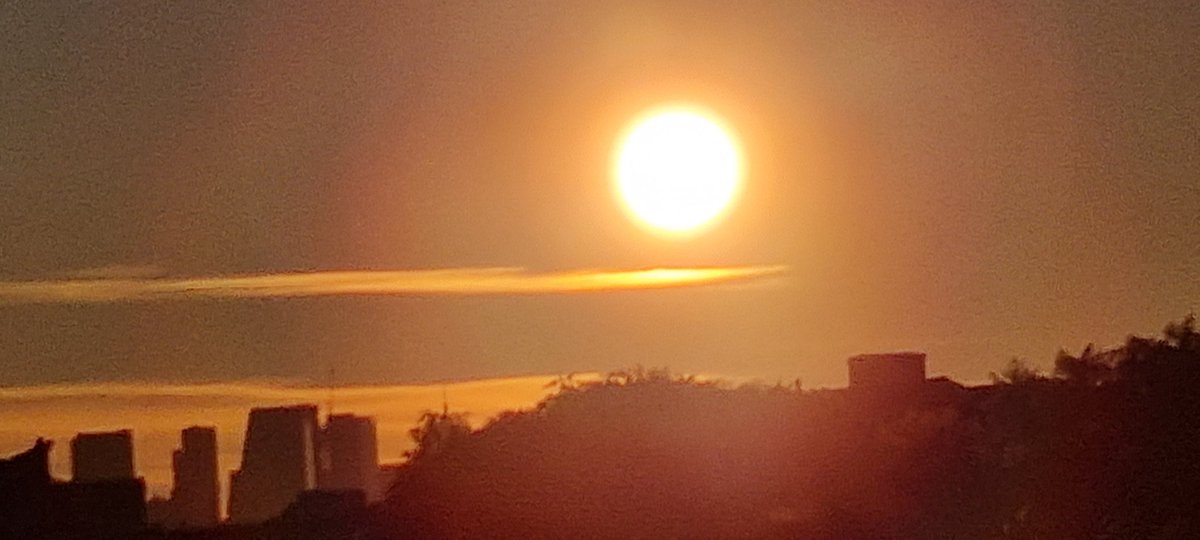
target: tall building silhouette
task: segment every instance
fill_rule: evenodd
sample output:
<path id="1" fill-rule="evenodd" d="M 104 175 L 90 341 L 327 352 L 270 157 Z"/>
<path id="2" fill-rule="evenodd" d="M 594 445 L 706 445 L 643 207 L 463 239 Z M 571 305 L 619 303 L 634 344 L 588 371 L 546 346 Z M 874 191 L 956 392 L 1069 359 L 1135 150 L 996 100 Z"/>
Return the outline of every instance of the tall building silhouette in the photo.
<path id="1" fill-rule="evenodd" d="M 173 453 L 173 467 L 174 483 L 169 506 L 172 523 L 182 527 L 209 527 L 217 524 L 219 520 L 219 496 L 216 431 L 213 427 L 191 426 L 181 432 L 181 448 Z"/>
<path id="2" fill-rule="evenodd" d="M 329 415 L 321 437 L 322 460 L 318 483 L 321 490 L 358 490 L 370 501 L 377 500 L 380 496 L 377 486 L 379 473 L 377 437 L 374 419 L 350 414 Z"/>
<path id="3" fill-rule="evenodd" d="M 235 523 L 257 523 L 279 516 L 302 492 L 316 488 L 317 405 L 300 405 L 290 407 L 256 408 L 250 411 L 243 451 L 241 469 L 233 472 L 231 478 L 229 509 L 230 520 Z"/>
<path id="4" fill-rule="evenodd" d="M 135 475 L 133 460 L 132 432 L 127 429 L 111 432 L 79 433 L 71 441 L 72 480 L 76 482 L 95 482 L 100 481 L 133 479 Z"/>

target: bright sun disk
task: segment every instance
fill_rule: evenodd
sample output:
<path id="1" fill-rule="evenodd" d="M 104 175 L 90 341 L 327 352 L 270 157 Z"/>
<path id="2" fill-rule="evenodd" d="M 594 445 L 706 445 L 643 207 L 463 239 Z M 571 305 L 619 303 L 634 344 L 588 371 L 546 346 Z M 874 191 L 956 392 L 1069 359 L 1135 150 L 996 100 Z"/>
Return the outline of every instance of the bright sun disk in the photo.
<path id="1" fill-rule="evenodd" d="M 614 169 L 616 191 L 628 210 L 641 222 L 663 232 L 677 234 L 693 232 L 714 221 L 729 207 L 737 195 L 740 179 L 739 150 L 730 133 L 710 115 L 686 108 L 669 108 L 656 111 L 641 118 L 627 133 L 619 144 Z"/>

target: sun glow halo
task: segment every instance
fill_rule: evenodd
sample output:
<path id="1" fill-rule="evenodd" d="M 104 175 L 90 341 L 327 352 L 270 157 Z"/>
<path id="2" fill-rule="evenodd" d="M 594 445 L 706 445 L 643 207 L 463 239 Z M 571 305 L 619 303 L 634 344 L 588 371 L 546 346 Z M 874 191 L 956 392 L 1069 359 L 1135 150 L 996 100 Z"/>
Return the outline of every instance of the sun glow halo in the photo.
<path id="1" fill-rule="evenodd" d="M 620 141 L 614 164 L 615 189 L 626 207 L 637 219 L 657 230 L 671 234 L 684 234 L 694 232 L 713 222 L 731 205 L 738 192 L 741 172 L 739 150 L 730 132 L 709 114 L 690 108 L 677 107 L 656 110 L 640 118 Z"/>

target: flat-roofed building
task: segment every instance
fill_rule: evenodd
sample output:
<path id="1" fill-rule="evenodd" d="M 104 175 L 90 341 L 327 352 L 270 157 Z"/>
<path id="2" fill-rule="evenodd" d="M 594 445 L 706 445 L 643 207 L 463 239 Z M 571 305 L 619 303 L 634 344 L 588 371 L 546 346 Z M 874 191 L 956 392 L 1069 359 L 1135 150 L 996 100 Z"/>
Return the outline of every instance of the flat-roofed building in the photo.
<path id="1" fill-rule="evenodd" d="M 317 471 L 316 467 L 317 405 L 299 405 L 288 407 L 256 408 L 250 412 L 240 469 L 231 474 L 229 510 L 230 520 L 235 523 L 259 523 L 278 516 L 305 491 L 316 488 Z"/>
<path id="2" fill-rule="evenodd" d="M 916 388 L 923 386 L 926 380 L 926 354 L 918 352 L 896 352 L 894 353 L 864 354 L 851 357 L 848 361 L 849 386 L 851 389 Z"/>
<path id="3" fill-rule="evenodd" d="M 110 432 L 79 433 L 71 441 L 72 480 L 76 482 L 92 482 L 112 480 L 127 480 L 135 478 L 132 432 L 127 429 Z"/>
<path id="4" fill-rule="evenodd" d="M 368 500 L 373 502 L 381 496 L 378 487 L 378 451 L 375 419 L 349 414 L 329 415 L 321 436 L 323 460 L 318 483 L 320 489 L 337 491 L 348 490 L 361 491 Z"/>

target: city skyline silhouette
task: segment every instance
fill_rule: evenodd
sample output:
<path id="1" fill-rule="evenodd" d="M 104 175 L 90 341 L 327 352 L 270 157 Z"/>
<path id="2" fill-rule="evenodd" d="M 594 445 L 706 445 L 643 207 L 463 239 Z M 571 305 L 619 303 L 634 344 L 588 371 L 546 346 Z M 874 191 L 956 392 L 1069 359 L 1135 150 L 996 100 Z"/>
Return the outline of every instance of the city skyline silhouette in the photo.
<path id="1" fill-rule="evenodd" d="M 240 467 L 222 471 L 217 464 L 218 447 L 217 428 L 209 426 L 187 426 L 178 433 L 179 447 L 172 454 L 172 484 L 169 496 L 150 496 L 142 503 L 138 525 L 166 531 L 212 528 L 224 522 L 236 525 L 259 525 L 279 518 L 308 492 L 359 491 L 365 503 L 379 503 L 397 481 L 396 470 L 403 471 L 403 462 L 381 463 L 374 418 L 327 409 L 322 418 L 318 404 L 294 404 L 281 406 L 250 408 L 240 452 Z M 904 352 L 858 355 L 848 359 L 849 377 L 848 396 L 865 403 L 881 398 L 902 405 L 927 392 L 926 357 L 923 353 Z M 70 441 L 71 476 L 60 481 L 83 485 L 116 481 L 133 481 L 144 487 L 145 478 L 136 469 L 133 429 L 125 428 L 119 430 L 78 432 Z M 30 452 L 52 452 L 54 442 L 39 436 Z M 447 394 L 443 391 L 442 412 L 432 418 L 451 418 Z M 596 384 L 602 379 L 585 375 L 569 384 Z M 35 467 L 50 472 L 49 462 Z M 563 392 L 573 387 L 559 385 L 556 392 Z M 419 449 L 423 443 L 420 436 L 413 435 Z M 628 375 L 609 373 L 607 380 Z M 653 371 L 635 377 L 656 377 Z M 15 464 L 23 457 L 8 457 Z M 729 387 L 728 381 L 712 381 Z M 230 481 L 220 488 L 226 475 Z"/>

